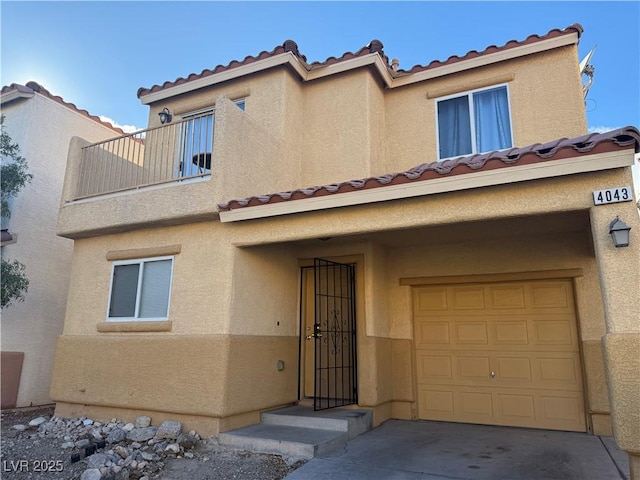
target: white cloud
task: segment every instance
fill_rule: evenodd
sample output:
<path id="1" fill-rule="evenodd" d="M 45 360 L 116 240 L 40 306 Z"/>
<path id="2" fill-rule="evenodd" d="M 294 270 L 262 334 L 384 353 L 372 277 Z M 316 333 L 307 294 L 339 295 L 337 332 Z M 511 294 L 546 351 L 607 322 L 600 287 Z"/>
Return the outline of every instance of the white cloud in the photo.
<path id="1" fill-rule="evenodd" d="M 591 133 L 603 133 L 618 129 L 623 127 L 598 126 L 589 126 L 588 128 L 588 132 Z"/>
<path id="2" fill-rule="evenodd" d="M 122 129 L 125 133 L 132 133 L 136 131 L 141 130 L 142 129 L 133 125 L 123 125 L 118 123 L 112 119 L 108 117 L 100 115 L 99 116 L 100 120 L 104 122 L 107 122 L 114 126 L 114 127 Z"/>

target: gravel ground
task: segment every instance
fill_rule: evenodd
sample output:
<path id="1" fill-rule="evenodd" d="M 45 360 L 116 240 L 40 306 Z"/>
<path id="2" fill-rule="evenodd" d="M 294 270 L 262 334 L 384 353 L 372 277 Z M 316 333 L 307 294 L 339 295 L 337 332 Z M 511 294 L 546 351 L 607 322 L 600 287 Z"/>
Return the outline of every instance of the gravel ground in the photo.
<path id="1" fill-rule="evenodd" d="M 31 420 L 42 416 L 48 418 L 53 416 L 53 406 L 3 411 L 1 415 L 0 462 L 0 478 L 7 480 L 47 479 L 56 480 L 79 480 L 84 472 L 90 467 L 85 458 L 72 463 L 72 450 L 60 448 L 65 439 L 58 436 L 46 436 L 33 427 L 21 432 L 11 428 L 15 425 L 28 425 Z M 170 457 L 159 463 L 159 470 L 152 474 L 147 474 L 147 480 L 224 480 L 228 479 L 249 480 L 279 480 L 303 464 L 302 461 L 289 466 L 280 456 L 255 454 L 234 450 L 218 445 L 216 439 L 203 439 L 190 453 L 194 458 Z M 131 475 L 130 480 L 140 478 L 135 475 Z"/>

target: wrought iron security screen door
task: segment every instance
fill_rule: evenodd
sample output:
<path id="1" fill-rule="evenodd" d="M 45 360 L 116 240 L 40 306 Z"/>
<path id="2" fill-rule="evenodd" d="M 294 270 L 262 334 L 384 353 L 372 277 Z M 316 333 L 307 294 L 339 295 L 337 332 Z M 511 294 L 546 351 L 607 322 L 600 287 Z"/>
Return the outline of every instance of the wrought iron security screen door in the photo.
<path id="1" fill-rule="evenodd" d="M 355 266 L 337 263 L 321 259 L 314 259 L 314 331 L 312 335 L 315 344 L 314 373 L 314 410 L 320 410 L 357 403 L 356 334 L 355 303 Z"/>

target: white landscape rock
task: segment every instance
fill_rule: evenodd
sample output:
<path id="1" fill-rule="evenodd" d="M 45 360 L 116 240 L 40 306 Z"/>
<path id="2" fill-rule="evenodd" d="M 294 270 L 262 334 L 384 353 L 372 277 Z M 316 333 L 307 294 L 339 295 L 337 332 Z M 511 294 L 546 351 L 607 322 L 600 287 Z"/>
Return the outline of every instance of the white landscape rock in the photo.
<path id="1" fill-rule="evenodd" d="M 151 418 L 147 416 L 140 416 L 136 418 L 135 427 L 140 428 L 149 427 L 151 424 Z"/>
<path id="2" fill-rule="evenodd" d="M 149 478 L 155 478 L 167 459 L 182 455 L 186 458 L 195 458 L 188 450 L 198 447 L 201 440 L 196 432 L 182 433 L 182 423 L 175 421 L 165 421 L 161 428 L 149 426 L 141 427 L 151 422 L 149 417 L 142 416 L 137 418 L 135 424 L 111 419 L 110 423 L 102 424 L 86 417 L 67 419 L 54 416 L 49 419 L 43 416 L 32 420 L 28 425 L 11 425 L 17 436 L 27 436 L 55 439 L 57 447 L 70 459 L 77 458 L 72 463 L 83 461 L 87 465 L 78 480 L 121 480 Z"/>
<path id="3" fill-rule="evenodd" d="M 119 427 L 115 427 L 114 429 L 110 431 L 107 437 L 107 442 L 111 444 L 112 443 L 118 443 L 122 441 L 126 438 L 127 433 L 124 429 Z"/>
<path id="4" fill-rule="evenodd" d="M 145 427 L 143 428 L 135 428 L 128 432 L 127 439 L 131 440 L 135 442 L 145 442 L 153 438 L 156 434 L 157 428 L 155 427 Z"/>
<path id="5" fill-rule="evenodd" d="M 155 440 L 161 440 L 165 439 L 170 440 L 176 440 L 180 434 L 182 430 L 182 425 L 180 421 L 164 421 L 158 429 L 155 435 Z"/>
<path id="6" fill-rule="evenodd" d="M 29 422 L 29 427 L 37 427 L 46 422 L 48 420 L 44 417 L 37 417 Z"/>
<path id="7" fill-rule="evenodd" d="M 177 443 L 174 443 L 167 445 L 165 449 L 166 452 L 175 453 L 180 453 L 180 447 Z"/>
<path id="8" fill-rule="evenodd" d="M 102 478 L 102 474 L 100 470 L 96 468 L 92 468 L 85 470 L 82 474 L 79 480 L 99 480 Z"/>

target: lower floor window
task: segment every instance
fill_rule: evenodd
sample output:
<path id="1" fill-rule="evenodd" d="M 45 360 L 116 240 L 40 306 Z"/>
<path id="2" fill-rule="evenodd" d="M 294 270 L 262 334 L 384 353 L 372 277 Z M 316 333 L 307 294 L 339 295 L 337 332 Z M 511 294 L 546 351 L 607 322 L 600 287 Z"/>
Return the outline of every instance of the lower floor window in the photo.
<path id="1" fill-rule="evenodd" d="M 168 311 L 172 277 L 173 257 L 159 257 L 141 260 L 114 262 L 112 271 L 111 288 L 109 300 L 108 319 L 112 321 L 157 320 L 166 320 L 168 316 Z"/>

